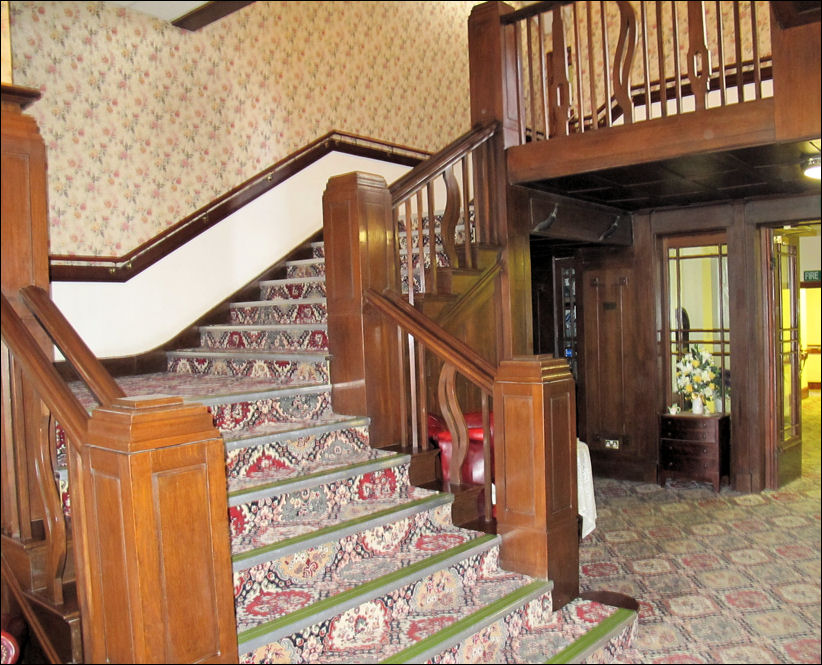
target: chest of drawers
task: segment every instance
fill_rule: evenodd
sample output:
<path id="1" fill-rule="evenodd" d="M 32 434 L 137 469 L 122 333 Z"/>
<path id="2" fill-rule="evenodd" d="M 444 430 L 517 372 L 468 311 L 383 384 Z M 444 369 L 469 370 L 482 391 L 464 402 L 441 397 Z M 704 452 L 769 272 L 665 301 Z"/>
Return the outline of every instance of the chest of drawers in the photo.
<path id="1" fill-rule="evenodd" d="M 719 491 L 721 477 L 729 475 L 729 467 L 730 415 L 661 414 L 660 421 L 658 478 L 660 484 L 664 485 L 668 478 L 676 478 L 712 482 L 715 491 Z"/>

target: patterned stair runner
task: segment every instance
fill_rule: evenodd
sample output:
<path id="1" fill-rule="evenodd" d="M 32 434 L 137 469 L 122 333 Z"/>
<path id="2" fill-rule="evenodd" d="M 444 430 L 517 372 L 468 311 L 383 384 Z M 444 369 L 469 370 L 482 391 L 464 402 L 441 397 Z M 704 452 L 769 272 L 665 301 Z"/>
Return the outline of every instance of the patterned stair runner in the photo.
<path id="1" fill-rule="evenodd" d="M 118 379 L 126 394 L 172 393 L 208 405 L 225 440 L 236 616 L 240 662 L 548 662 L 607 662 L 619 657 L 630 644 L 636 624 L 635 612 L 579 598 L 557 612 L 551 611 L 551 583 L 502 570 L 498 564 L 500 537 L 455 527 L 451 520 L 452 495 L 417 488 L 408 483 L 409 456 L 369 447 L 368 419 L 333 413 L 328 368 L 323 244 L 315 243 L 313 259 L 289 262 L 286 279 L 260 282 L 261 301 L 232 304 L 228 323 L 201 328 L 201 347 L 168 353 L 168 372 Z M 81 385 L 72 386 L 89 409 L 95 401 Z"/>

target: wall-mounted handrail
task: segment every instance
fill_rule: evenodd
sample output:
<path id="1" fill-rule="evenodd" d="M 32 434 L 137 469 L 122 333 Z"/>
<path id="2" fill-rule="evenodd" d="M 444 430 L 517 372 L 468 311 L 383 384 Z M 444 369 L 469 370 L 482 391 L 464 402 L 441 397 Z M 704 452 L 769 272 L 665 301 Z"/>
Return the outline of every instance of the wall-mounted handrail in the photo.
<path id="1" fill-rule="evenodd" d="M 105 369 L 102 364 L 76 332 L 43 288 L 35 286 L 29 286 L 20 290 L 21 298 L 35 316 L 56 345 L 72 365 L 100 403 L 104 405 L 111 403 L 114 399 L 126 396 L 122 389 Z"/>
<path id="2" fill-rule="evenodd" d="M 267 192 L 331 152 L 338 152 L 388 161 L 413 167 L 428 157 L 429 153 L 408 147 L 339 131 L 333 130 L 291 154 L 227 192 L 122 256 L 100 256 L 53 254 L 49 256 L 51 281 L 126 282 L 190 240 L 209 229 L 256 198 Z"/>

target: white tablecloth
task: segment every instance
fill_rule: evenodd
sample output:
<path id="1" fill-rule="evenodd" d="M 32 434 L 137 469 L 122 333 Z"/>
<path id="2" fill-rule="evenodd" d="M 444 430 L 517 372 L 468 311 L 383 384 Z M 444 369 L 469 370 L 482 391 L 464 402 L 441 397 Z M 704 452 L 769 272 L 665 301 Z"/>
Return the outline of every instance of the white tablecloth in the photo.
<path id="1" fill-rule="evenodd" d="M 590 456 L 587 444 L 577 439 L 577 448 L 578 488 L 578 514 L 582 516 L 582 538 L 586 537 L 595 529 L 597 516 Z"/>

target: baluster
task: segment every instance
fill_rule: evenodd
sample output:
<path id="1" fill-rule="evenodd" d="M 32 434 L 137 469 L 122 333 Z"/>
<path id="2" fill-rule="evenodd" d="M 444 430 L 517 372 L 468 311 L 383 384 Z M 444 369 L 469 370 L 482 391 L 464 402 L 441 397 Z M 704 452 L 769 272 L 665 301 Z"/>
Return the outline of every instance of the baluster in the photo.
<path id="1" fill-rule="evenodd" d="M 705 110 L 711 69 L 709 53 L 706 42 L 704 2 L 688 2 L 688 29 L 689 37 L 688 70 L 691 87 L 695 100 L 696 111 Z"/>
<path id="2" fill-rule="evenodd" d="M 613 94 L 611 86 L 611 77 L 607 75 L 610 64 L 609 40 L 608 36 L 606 10 L 605 1 L 600 1 L 600 17 L 602 34 L 603 66 L 603 70 L 602 74 L 605 84 L 605 119 L 607 127 L 611 127 L 613 123 L 612 110 L 612 98 Z"/>
<path id="3" fill-rule="evenodd" d="M 751 0 L 750 4 L 751 10 L 752 54 L 754 68 L 755 98 L 762 99 L 762 90 L 761 67 L 759 55 L 759 34 L 756 9 L 756 0 Z"/>
<path id="4" fill-rule="evenodd" d="M 593 22 L 591 7 L 593 1 L 589 0 L 586 6 L 587 14 L 588 48 L 589 70 L 589 83 L 591 94 L 591 119 L 592 129 L 598 129 L 599 122 L 598 105 L 598 101 L 596 91 L 596 80 L 597 78 L 595 65 L 594 48 Z"/>
<path id="5" fill-rule="evenodd" d="M 527 49 L 527 92 L 529 104 L 526 113 L 530 113 L 526 123 L 530 130 L 532 141 L 537 141 L 539 132 L 536 123 L 537 118 L 536 107 L 536 98 L 537 94 L 535 88 L 534 63 L 532 25 L 533 21 L 530 18 L 525 21 L 526 27 Z"/>
<path id="6" fill-rule="evenodd" d="M 716 10 L 717 32 L 718 54 L 719 63 L 718 64 L 720 95 L 720 105 L 725 106 L 727 102 L 726 79 L 726 65 L 724 49 L 724 31 L 720 0 L 715 1 Z"/>
<path id="7" fill-rule="evenodd" d="M 424 226 L 425 218 L 423 215 L 422 191 L 418 190 L 416 194 L 416 204 L 418 224 L 417 231 L 417 238 L 420 274 L 420 293 L 424 295 L 427 291 L 426 286 L 425 247 L 425 236 L 426 234 Z M 428 210 L 428 233 L 430 243 L 431 236 L 435 234 L 433 217 L 431 217 L 432 211 Z"/>
<path id="8" fill-rule="evenodd" d="M 408 397 L 412 379 L 408 370 L 408 364 L 406 359 L 404 333 L 398 325 L 396 329 L 397 339 L 397 351 L 396 355 L 400 374 L 399 387 L 399 411 L 402 423 L 408 423 L 413 420 L 413 416 L 409 414 L 409 397 Z M 407 449 L 409 445 L 409 429 L 413 430 L 413 424 L 411 428 L 404 426 L 400 427 L 400 441 L 402 449 Z M 411 442 L 412 448 L 415 444 L 413 438 Z"/>
<path id="9" fill-rule="evenodd" d="M 472 245 L 471 223 L 470 216 L 470 189 L 469 158 L 467 154 L 461 159 L 462 181 L 462 197 L 463 215 L 464 237 L 464 246 L 465 266 L 468 268 L 474 268 Z"/>
<path id="10" fill-rule="evenodd" d="M 400 231 L 400 221 L 399 219 L 400 209 L 399 205 L 392 208 L 393 232 L 393 246 L 394 270 L 396 278 L 397 278 L 395 283 L 401 286 L 403 276 L 402 271 Z"/>
<path id="11" fill-rule="evenodd" d="M 564 26 L 561 7 L 556 7 L 553 12 L 552 32 L 553 50 L 551 73 L 551 106 L 550 110 L 551 124 L 556 135 L 567 136 L 570 111 L 569 86 L 567 71 L 567 51 Z"/>
<path id="12" fill-rule="evenodd" d="M 438 264 L 436 231 L 434 231 L 433 236 L 429 237 L 429 253 L 431 265 L 430 272 L 430 284 L 431 292 L 438 293 Z M 433 220 L 435 216 L 435 199 L 433 182 L 429 182 L 426 186 L 427 194 L 427 205 L 429 218 Z"/>
<path id="13" fill-rule="evenodd" d="M 42 501 L 44 514 L 43 519 L 47 547 L 45 567 L 46 592 L 50 600 L 57 605 L 63 605 L 63 576 L 66 560 L 67 545 L 65 517 L 63 512 L 61 496 L 58 487 L 55 469 L 52 465 L 52 457 L 51 448 L 56 446 L 54 427 L 51 415 L 43 404 L 42 414 L 34 463 L 40 497 Z"/>
<path id="14" fill-rule="evenodd" d="M 442 239 L 444 252 L 448 260 L 448 265 L 456 268 L 459 263 L 456 251 L 455 231 L 460 212 L 460 197 L 459 186 L 453 171 L 453 167 L 449 167 L 443 174 L 446 187 L 446 207 L 444 211 L 441 226 Z"/>
<path id="15" fill-rule="evenodd" d="M 415 338 L 410 333 L 407 335 L 409 382 L 410 412 L 412 449 L 417 452 L 420 448 L 420 436 L 418 418 L 418 389 L 420 378 L 417 371 L 416 344 Z"/>
<path id="16" fill-rule="evenodd" d="M 472 187 L 474 207 L 475 240 L 478 244 L 482 242 L 495 242 L 496 235 L 492 235 L 492 229 L 488 227 L 490 206 L 489 199 L 489 160 L 493 159 L 493 154 L 490 142 L 486 142 L 473 151 L 471 157 L 472 161 L 471 178 L 470 183 Z"/>
<path id="17" fill-rule="evenodd" d="M 640 2 L 641 14 L 643 50 L 644 93 L 645 95 L 645 120 L 651 119 L 651 110 L 652 106 L 650 80 L 649 50 L 648 39 L 648 29 L 646 5 L 647 4 L 644 0 Z"/>
<path id="18" fill-rule="evenodd" d="M 678 4 L 676 0 L 672 0 L 671 4 L 672 12 L 673 53 L 674 57 L 674 74 L 676 105 L 676 114 L 682 114 L 682 74 L 680 58 L 679 30 L 678 11 Z"/>
<path id="19" fill-rule="evenodd" d="M 417 416 L 418 422 L 419 440 L 414 449 L 417 451 L 423 449 L 428 449 L 427 410 L 427 393 L 426 350 L 424 344 L 419 344 L 417 351 L 418 398 L 418 412 Z"/>
<path id="20" fill-rule="evenodd" d="M 458 402 L 456 391 L 456 367 L 450 363 L 444 362 L 440 375 L 438 393 L 440 410 L 445 420 L 452 438 L 452 453 L 448 481 L 452 484 L 457 485 L 461 483 L 461 470 L 468 448 L 468 436 L 466 423 Z"/>
<path id="21" fill-rule="evenodd" d="M 738 1 L 733 3 L 735 45 L 736 65 L 736 72 L 737 102 L 740 103 L 744 101 L 744 83 L 743 60 L 741 25 L 740 12 Z"/>
<path id="22" fill-rule="evenodd" d="M 574 60 L 574 66 L 576 93 L 575 99 L 578 128 L 579 133 L 584 133 L 584 109 L 582 79 L 582 73 L 580 64 L 581 52 L 581 45 L 579 25 L 579 19 L 577 7 L 578 3 L 572 3 L 574 30 L 574 43 L 575 47 Z"/>
<path id="23" fill-rule="evenodd" d="M 405 210 L 405 224 L 407 277 L 408 283 L 408 302 L 413 305 L 415 301 L 415 272 L 413 255 L 414 235 L 414 231 L 412 223 L 412 212 L 410 199 L 407 199 L 404 204 Z"/>
<path id="24" fill-rule="evenodd" d="M 517 22 L 513 27 L 515 32 L 515 37 L 514 41 L 516 66 L 517 88 L 520 92 L 517 96 L 517 116 L 519 123 L 520 145 L 526 144 L 526 125 L 525 110 L 527 107 L 527 103 L 525 99 L 525 88 L 523 76 L 523 65 L 522 61 L 523 57 L 522 48 L 522 32 L 521 23 Z"/>
<path id="25" fill-rule="evenodd" d="M 634 107 L 631 95 L 631 75 L 637 39 L 637 22 L 635 13 L 630 3 L 624 0 L 619 0 L 618 5 L 620 13 L 620 32 L 614 60 L 613 74 L 615 93 L 618 102 L 622 108 L 626 123 L 632 123 L 634 119 Z"/>
<path id="26" fill-rule="evenodd" d="M 543 15 L 542 13 L 537 16 L 538 26 L 538 31 L 540 72 L 541 94 L 541 106 L 542 112 L 541 119 L 544 129 L 544 138 L 547 140 L 550 136 L 549 113 L 550 82 L 546 68 L 546 52 L 544 36 L 544 26 Z"/>
<path id="27" fill-rule="evenodd" d="M 492 518 L 493 503 L 492 502 L 492 489 L 493 461 L 491 455 L 491 443 L 489 403 L 489 394 L 482 390 L 481 403 L 482 407 L 483 441 L 484 476 L 485 504 L 484 516 L 486 522 L 490 522 Z"/>
<path id="28" fill-rule="evenodd" d="M 658 70 L 661 110 L 662 117 L 667 117 L 668 112 L 667 107 L 667 90 L 665 44 L 663 27 L 663 6 L 661 0 L 656 0 L 656 6 L 657 26 Z"/>

